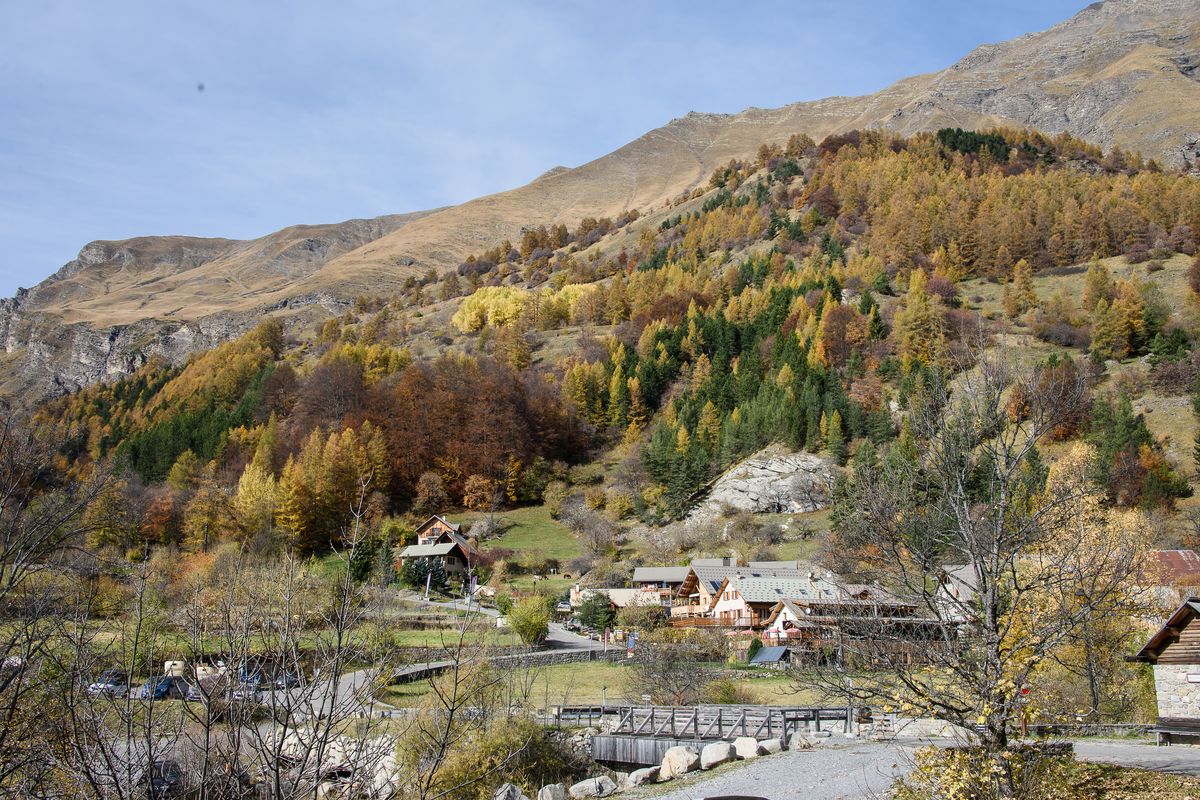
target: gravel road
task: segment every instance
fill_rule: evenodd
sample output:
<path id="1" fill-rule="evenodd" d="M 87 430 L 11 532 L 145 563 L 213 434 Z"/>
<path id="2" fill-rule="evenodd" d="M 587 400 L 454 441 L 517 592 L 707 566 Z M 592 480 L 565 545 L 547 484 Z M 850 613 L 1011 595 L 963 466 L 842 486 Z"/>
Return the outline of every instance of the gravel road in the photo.
<path id="1" fill-rule="evenodd" d="M 908 771 L 913 751 L 929 742 L 902 741 L 898 742 L 855 742 L 824 745 L 812 750 L 787 752 L 721 768 L 713 774 L 695 773 L 683 780 L 648 788 L 642 796 L 656 800 L 688 800 L 725 795 L 747 795 L 779 800 L 865 800 L 882 797 L 895 777 Z M 1200 776 L 1200 748 L 1182 746 L 1156 747 L 1152 741 L 1108 740 L 1087 739 L 1075 741 L 1076 754 L 1079 759 L 1177 774 Z"/>

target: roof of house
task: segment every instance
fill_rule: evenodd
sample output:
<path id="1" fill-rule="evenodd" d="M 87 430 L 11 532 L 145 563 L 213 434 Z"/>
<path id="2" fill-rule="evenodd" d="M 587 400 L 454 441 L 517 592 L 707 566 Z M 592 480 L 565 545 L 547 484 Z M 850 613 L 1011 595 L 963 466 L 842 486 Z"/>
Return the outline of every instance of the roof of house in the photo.
<path id="1" fill-rule="evenodd" d="M 762 664 L 777 663 L 786 659 L 789 649 L 787 646 L 763 646 L 750 660 L 749 664 Z"/>
<path id="2" fill-rule="evenodd" d="M 635 567 L 632 579 L 633 583 L 646 582 L 656 582 L 681 583 L 687 576 L 690 570 L 686 565 L 682 567 Z"/>
<path id="3" fill-rule="evenodd" d="M 1193 550 L 1153 550 L 1148 553 L 1148 565 L 1150 572 L 1150 579 L 1164 585 L 1174 586 L 1179 584 L 1200 582 L 1200 554 Z"/>
<path id="4" fill-rule="evenodd" d="M 619 608 L 624 608 L 630 606 L 655 606 L 660 605 L 662 601 L 659 594 L 638 588 L 610 588 L 605 590 L 612 604 Z"/>
<path id="5" fill-rule="evenodd" d="M 790 578 L 799 579 L 807 577 L 803 571 L 792 568 L 768 568 L 725 566 L 693 566 L 689 569 L 696 574 L 697 579 L 708 586 L 710 592 L 715 592 L 727 578 L 778 578 L 783 579 Z"/>
<path id="6" fill-rule="evenodd" d="M 727 588 L 734 590 L 745 600 L 752 603 L 775 603 L 783 600 L 818 599 L 833 601 L 841 599 L 841 593 L 836 585 L 820 578 L 812 579 L 808 577 L 750 577 L 736 576 L 728 579 Z"/>
<path id="7" fill-rule="evenodd" d="M 1166 648 L 1178 640 L 1180 631 L 1185 628 L 1200 615 L 1200 598 L 1189 597 L 1171 616 L 1159 631 L 1155 633 L 1143 648 L 1129 660 L 1155 663 Z"/>
<path id="8" fill-rule="evenodd" d="M 415 558 L 441 556 L 447 555 L 456 550 L 461 550 L 460 545 L 456 542 L 447 542 L 447 543 L 424 545 L 411 545 L 403 549 L 400 554 L 400 558 Z"/>
<path id="9" fill-rule="evenodd" d="M 456 533 L 460 531 L 462 525 L 455 523 L 451 523 L 443 517 L 435 514 L 431 516 L 419 525 L 416 529 L 418 532 L 424 529 L 435 521 L 439 521 Z"/>

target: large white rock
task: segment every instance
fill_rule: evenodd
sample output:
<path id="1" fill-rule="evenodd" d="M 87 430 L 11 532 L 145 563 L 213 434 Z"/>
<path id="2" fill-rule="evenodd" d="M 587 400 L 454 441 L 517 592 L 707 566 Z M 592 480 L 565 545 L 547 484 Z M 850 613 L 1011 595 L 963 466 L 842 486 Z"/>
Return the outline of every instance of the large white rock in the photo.
<path id="1" fill-rule="evenodd" d="M 803 750 L 812 749 L 818 741 L 804 731 L 797 731 L 792 734 L 789 743 L 789 749 L 794 750 Z"/>
<path id="2" fill-rule="evenodd" d="M 783 748 L 783 741 L 779 738 L 770 738 L 760 742 L 759 746 L 764 753 L 771 754 L 782 752 Z"/>
<path id="3" fill-rule="evenodd" d="M 568 796 L 567 791 L 564 785 L 560 783 L 556 783 L 544 786 L 540 789 L 537 796 L 537 800 L 568 800 Z"/>
<path id="4" fill-rule="evenodd" d="M 754 737 L 737 737 L 733 744 L 738 757 L 744 759 L 751 759 L 760 755 L 760 744 Z"/>
<path id="5" fill-rule="evenodd" d="M 722 741 L 709 744 L 702 749 L 700 757 L 700 767 L 706 770 L 737 759 L 737 755 L 732 744 L 728 742 Z"/>
<path id="6" fill-rule="evenodd" d="M 707 497 L 693 511 L 688 519 L 701 520 L 717 517 L 726 507 L 755 513 L 804 513 L 824 509 L 830 505 L 833 485 L 838 468 L 832 460 L 810 453 L 789 453 L 774 444 L 731 468 L 715 482 Z"/>
<path id="7" fill-rule="evenodd" d="M 657 766 L 653 766 L 635 770 L 626 777 L 625 785 L 631 788 L 658 781 L 660 768 Z"/>
<path id="8" fill-rule="evenodd" d="M 669 780 L 695 770 L 700 766 L 700 754 L 692 748 L 683 746 L 675 746 L 668 749 L 664 755 L 659 774 L 659 781 Z"/>
<path id="9" fill-rule="evenodd" d="M 493 800 L 530 800 L 524 794 L 520 788 L 510 783 L 503 783 L 496 791 L 493 796 Z"/>
<path id="10" fill-rule="evenodd" d="M 618 788 L 613 780 L 606 776 L 599 776 L 581 781 L 571 786 L 568 792 L 569 796 L 575 800 L 581 800 L 582 798 L 605 797 L 616 792 Z"/>

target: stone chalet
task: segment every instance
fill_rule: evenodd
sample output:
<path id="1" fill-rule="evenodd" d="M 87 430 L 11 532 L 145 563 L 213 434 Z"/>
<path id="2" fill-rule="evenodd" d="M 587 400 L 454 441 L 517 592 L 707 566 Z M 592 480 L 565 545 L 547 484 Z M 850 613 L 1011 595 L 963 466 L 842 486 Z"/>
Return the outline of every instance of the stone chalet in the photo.
<path id="1" fill-rule="evenodd" d="M 1160 742 L 1169 744 L 1173 741 L 1192 743 L 1200 742 L 1200 623 L 1196 622 L 1200 615 L 1200 598 L 1189 597 L 1131 660 L 1152 664 L 1153 669 L 1158 715 L 1155 731 Z"/>
<path id="2" fill-rule="evenodd" d="M 401 567 L 410 558 L 433 559 L 439 561 L 447 575 L 464 576 L 470 569 L 475 560 L 475 550 L 460 533 L 460 525 L 449 522 L 439 515 L 433 515 L 416 528 L 417 543 L 404 548 L 399 555 L 399 563 Z"/>

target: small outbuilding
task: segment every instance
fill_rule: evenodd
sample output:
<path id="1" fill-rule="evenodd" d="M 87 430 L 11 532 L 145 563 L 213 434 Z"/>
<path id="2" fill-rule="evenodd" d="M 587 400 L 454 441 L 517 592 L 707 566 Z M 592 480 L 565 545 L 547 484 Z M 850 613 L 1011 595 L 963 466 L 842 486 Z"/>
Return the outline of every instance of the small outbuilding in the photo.
<path id="1" fill-rule="evenodd" d="M 749 664 L 755 666 L 763 666 L 778 669 L 783 669 L 790 663 L 791 653 L 789 648 L 785 646 L 764 646 L 750 659 Z"/>
<path id="2" fill-rule="evenodd" d="M 1200 743 L 1200 622 L 1200 598 L 1189 597 L 1171 616 L 1163 626 L 1131 660 L 1151 664 L 1153 668 L 1158 715 L 1158 720 L 1154 730 L 1161 745 L 1174 742 Z"/>

